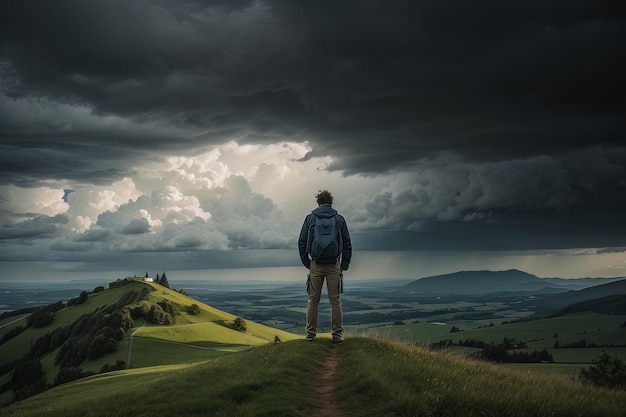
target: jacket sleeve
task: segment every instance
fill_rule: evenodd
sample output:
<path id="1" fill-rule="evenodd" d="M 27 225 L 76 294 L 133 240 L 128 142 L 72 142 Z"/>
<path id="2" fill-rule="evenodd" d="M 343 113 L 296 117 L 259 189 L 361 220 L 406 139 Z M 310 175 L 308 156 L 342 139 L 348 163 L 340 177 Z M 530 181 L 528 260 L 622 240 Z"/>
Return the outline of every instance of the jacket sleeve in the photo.
<path id="1" fill-rule="evenodd" d="M 298 240 L 298 246 L 300 258 L 303 265 L 308 269 L 310 269 L 310 265 L 311 261 L 309 258 L 307 251 L 308 242 L 309 234 L 309 216 L 307 216 L 304 221 L 302 227 Z"/>
<path id="2" fill-rule="evenodd" d="M 341 229 L 342 245 L 343 245 L 341 265 L 341 271 L 348 270 L 351 261 L 352 253 L 352 249 L 351 240 L 348 228 L 345 220 L 342 216 Z"/>

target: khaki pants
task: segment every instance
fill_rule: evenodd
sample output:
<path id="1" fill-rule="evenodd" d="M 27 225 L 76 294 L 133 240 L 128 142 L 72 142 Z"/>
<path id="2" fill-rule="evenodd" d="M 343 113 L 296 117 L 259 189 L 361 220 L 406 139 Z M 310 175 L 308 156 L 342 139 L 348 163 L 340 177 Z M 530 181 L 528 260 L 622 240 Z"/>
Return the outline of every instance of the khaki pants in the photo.
<path id="1" fill-rule="evenodd" d="M 342 339 L 343 335 L 342 310 L 340 296 L 342 289 L 342 275 L 339 262 L 332 264 L 317 264 L 313 261 L 311 263 L 309 276 L 307 284 L 308 299 L 306 319 L 306 331 L 309 338 L 313 338 L 317 335 L 318 315 L 318 309 L 324 280 L 326 280 L 329 301 L 331 308 L 331 326 L 333 339 Z"/>

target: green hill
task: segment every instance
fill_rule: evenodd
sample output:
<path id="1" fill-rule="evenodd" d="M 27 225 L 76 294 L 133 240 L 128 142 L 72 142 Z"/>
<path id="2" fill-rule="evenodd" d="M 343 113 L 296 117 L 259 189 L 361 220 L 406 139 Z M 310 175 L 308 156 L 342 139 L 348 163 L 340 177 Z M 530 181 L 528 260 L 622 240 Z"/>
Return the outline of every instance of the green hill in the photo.
<path id="1" fill-rule="evenodd" d="M 356 337 L 349 338 L 340 346 L 332 346 L 329 339 L 320 339 L 316 344 L 297 341 L 259 346 L 239 353 L 192 365 L 162 366 L 118 371 L 94 376 L 65 384 L 0 410 L 0 416 L 47 417 L 78 415 L 86 417 L 123 416 L 145 417 L 150 416 L 320 416 L 324 407 L 327 415 L 376 416 L 501 416 L 607 417 L 622 416 L 626 406 L 626 393 L 588 386 L 569 379 L 519 371 L 394 343 Z"/>
<path id="2" fill-rule="evenodd" d="M 604 297 L 587 300 L 571 304 L 553 314 L 552 317 L 556 317 L 574 313 L 590 311 L 612 315 L 626 315 L 626 294 L 616 294 Z"/>
<path id="3" fill-rule="evenodd" d="M 84 292 L 77 298 L 49 305 L 31 314 L 16 314 L 0 319 L 0 404 L 8 403 L 12 398 L 22 399 L 62 382 L 109 370 L 192 363 L 204 361 L 263 344 L 291 340 L 301 336 L 245 320 L 197 301 L 172 289 L 140 279 L 119 280 L 111 284 L 111 289 L 100 288 L 90 293 Z"/>

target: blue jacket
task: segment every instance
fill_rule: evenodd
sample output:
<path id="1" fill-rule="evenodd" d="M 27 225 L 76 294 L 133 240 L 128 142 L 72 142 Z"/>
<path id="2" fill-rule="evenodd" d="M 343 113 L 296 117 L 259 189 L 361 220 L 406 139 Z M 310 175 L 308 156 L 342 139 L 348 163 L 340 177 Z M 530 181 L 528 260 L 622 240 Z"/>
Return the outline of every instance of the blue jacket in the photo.
<path id="1" fill-rule="evenodd" d="M 321 205 L 312 211 L 304 220 L 298 241 L 299 254 L 303 264 L 308 270 L 310 267 L 311 260 L 307 251 L 309 247 L 309 241 L 311 228 L 315 222 L 315 216 L 322 218 L 335 216 L 341 235 L 342 252 L 341 259 L 341 270 L 348 270 L 350 264 L 352 253 L 352 247 L 349 233 L 345 219 L 334 209 L 329 205 Z"/>

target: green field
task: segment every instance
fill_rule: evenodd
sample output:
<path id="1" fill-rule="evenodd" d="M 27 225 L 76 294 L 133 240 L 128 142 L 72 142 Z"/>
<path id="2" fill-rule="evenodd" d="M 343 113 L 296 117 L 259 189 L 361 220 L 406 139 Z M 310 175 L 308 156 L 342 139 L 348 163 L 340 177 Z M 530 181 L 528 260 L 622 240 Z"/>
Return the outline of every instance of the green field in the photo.
<path id="1" fill-rule="evenodd" d="M 467 340 L 474 340 L 497 344 L 501 343 L 504 338 L 513 339 L 527 343 L 528 348 L 520 350 L 528 352 L 546 349 L 554 359 L 555 363 L 515 364 L 506 364 L 505 366 L 528 371 L 559 375 L 573 375 L 591 364 L 603 351 L 626 360 L 626 327 L 620 327 L 626 320 L 625 315 L 609 315 L 591 312 L 584 312 L 558 317 L 502 324 L 498 321 L 486 320 L 459 322 L 435 322 L 411 323 L 402 325 L 356 326 L 349 328 L 351 334 L 368 336 L 410 344 L 424 345 L 448 339 L 455 343 Z M 554 348 L 557 341 L 562 345 L 578 342 L 582 340 L 604 346 L 595 348 Z M 478 351 L 478 349 L 454 346 L 449 350 L 462 355 L 469 355 Z M 454 326 L 462 330 L 454 333 L 449 332 Z"/>
<path id="2" fill-rule="evenodd" d="M 451 339 L 455 341 L 469 339 L 498 343 L 505 337 L 528 342 L 531 348 L 552 348 L 557 339 L 563 344 L 585 339 L 591 342 L 606 344 L 626 344 L 626 328 L 619 326 L 626 321 L 626 315 L 608 315 L 591 312 L 584 312 L 560 317 L 508 323 L 502 324 L 493 320 L 488 320 L 465 322 L 429 322 L 411 323 L 397 326 L 389 325 L 374 327 L 366 326 L 351 328 L 356 332 L 366 332 L 382 336 L 386 338 L 401 340 L 411 339 L 417 343 L 430 343 L 445 339 Z M 453 326 L 459 328 L 460 332 L 450 333 Z"/>

